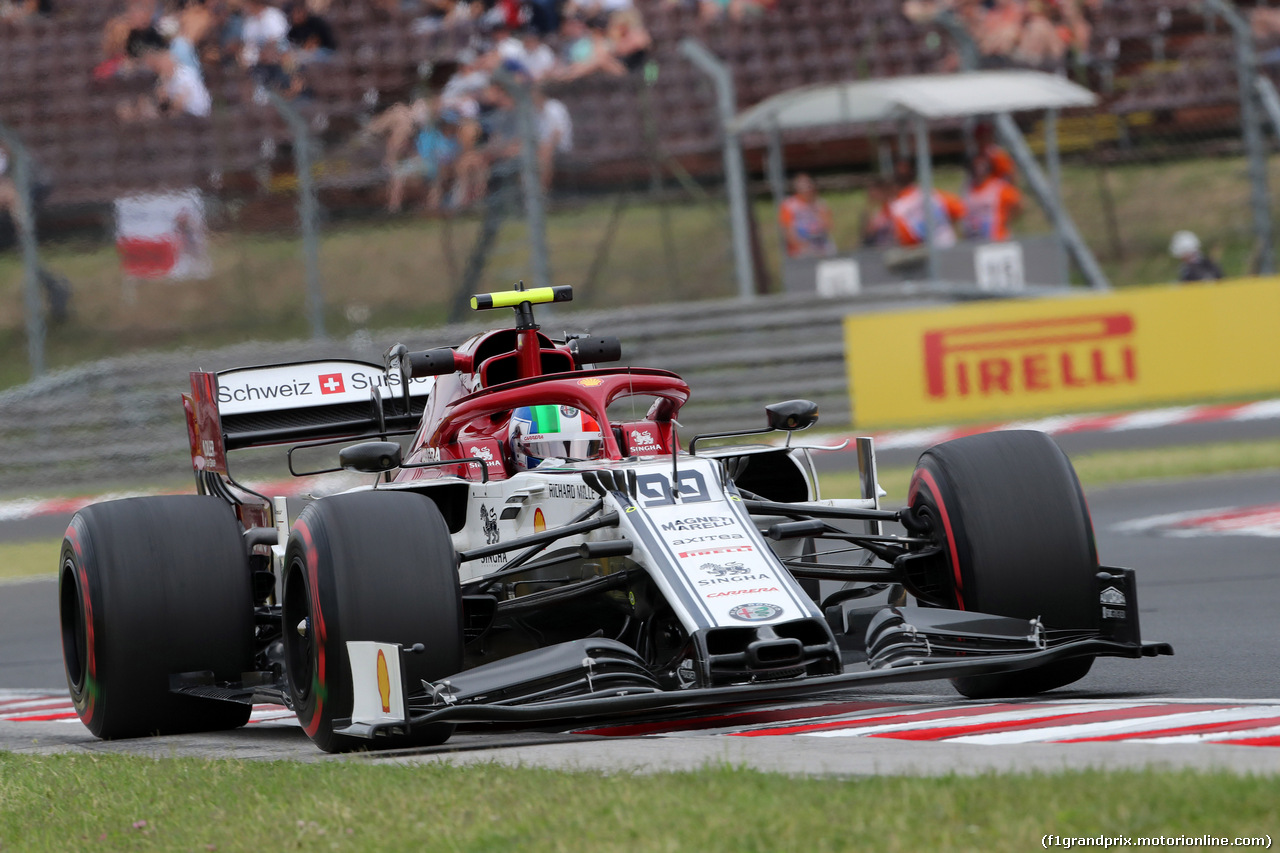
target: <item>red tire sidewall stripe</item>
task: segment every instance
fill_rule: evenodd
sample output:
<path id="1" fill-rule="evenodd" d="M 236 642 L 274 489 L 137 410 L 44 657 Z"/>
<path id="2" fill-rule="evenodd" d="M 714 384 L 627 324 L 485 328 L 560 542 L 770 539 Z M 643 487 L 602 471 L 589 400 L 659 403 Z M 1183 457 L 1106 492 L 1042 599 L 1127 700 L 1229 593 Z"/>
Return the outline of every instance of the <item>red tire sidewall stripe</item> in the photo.
<path id="1" fill-rule="evenodd" d="M 84 687 L 81 697 L 75 703 L 77 712 L 85 725 L 89 725 L 94 716 L 97 690 L 95 637 L 93 612 L 82 544 L 74 520 L 64 533 L 64 538 L 70 542 L 76 557 L 76 577 L 83 604 L 83 615 L 86 628 L 86 659 L 84 663 L 86 670 Z"/>
<path id="2" fill-rule="evenodd" d="M 309 737 L 314 737 L 319 729 L 323 712 L 324 698 L 327 693 L 326 670 L 326 652 L 325 648 L 327 633 L 320 601 L 318 578 L 317 554 L 311 533 L 304 520 L 300 519 L 293 525 L 302 540 L 307 568 L 308 584 L 313 614 L 315 618 L 314 632 L 317 660 L 316 665 L 315 682 L 312 686 L 312 694 L 315 698 L 315 705 L 310 717 L 304 724 L 304 729 Z"/>
<path id="3" fill-rule="evenodd" d="M 915 470 L 909 491 L 908 500 L 912 504 L 918 492 L 920 480 L 924 483 L 932 495 L 937 506 L 945 534 L 949 557 L 953 570 L 955 586 L 955 593 L 958 609 L 965 610 L 963 595 L 963 583 L 957 547 L 951 520 L 936 479 L 928 469 L 921 467 Z"/>

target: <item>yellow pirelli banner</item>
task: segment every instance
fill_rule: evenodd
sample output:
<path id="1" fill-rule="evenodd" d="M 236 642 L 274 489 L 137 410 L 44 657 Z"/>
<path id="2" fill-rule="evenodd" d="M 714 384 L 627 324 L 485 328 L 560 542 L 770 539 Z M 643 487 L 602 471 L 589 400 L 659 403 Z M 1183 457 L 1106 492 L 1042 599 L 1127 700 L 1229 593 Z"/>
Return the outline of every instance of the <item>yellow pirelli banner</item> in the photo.
<path id="1" fill-rule="evenodd" d="M 1234 280 L 1228 283 L 1137 288 L 1109 294 L 1083 293 L 1060 298 L 971 303 L 939 309 L 848 316 L 845 321 L 846 356 L 854 422 L 859 427 L 907 426 L 1038 415 L 1280 392 L 1280 278 Z"/>

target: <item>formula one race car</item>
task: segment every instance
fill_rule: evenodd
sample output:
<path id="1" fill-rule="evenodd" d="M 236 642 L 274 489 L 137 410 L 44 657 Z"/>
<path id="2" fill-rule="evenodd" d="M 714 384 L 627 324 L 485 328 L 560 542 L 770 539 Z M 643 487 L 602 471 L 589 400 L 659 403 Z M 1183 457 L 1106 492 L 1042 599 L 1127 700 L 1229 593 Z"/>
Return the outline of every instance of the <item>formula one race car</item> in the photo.
<path id="1" fill-rule="evenodd" d="M 679 440 L 677 417 L 691 390 L 676 374 L 656 369 L 597 367 L 622 358 L 618 340 L 601 336 L 552 341 L 534 323 L 533 304 L 570 300 L 569 287 L 478 295 L 473 308 L 515 308 L 515 327 L 479 334 L 458 347 L 415 352 L 392 346 L 383 366 L 350 361 L 322 361 L 192 374 L 192 393 L 184 396 L 198 495 L 137 498 L 96 504 L 78 513 L 67 530 L 60 565 L 60 616 L 68 683 L 82 722 L 103 739 L 243 726 L 254 702 L 280 702 L 294 709 L 307 734 L 324 751 L 439 744 L 463 721 L 560 721 L 772 701 L 856 686 L 948 678 L 965 697 L 1026 695 L 1083 678 L 1096 657 L 1171 654 L 1168 645 L 1141 643 L 1134 573 L 1099 566 L 1088 510 L 1071 463 L 1047 436 L 1030 431 L 981 434 L 937 446 L 922 454 L 903 509 L 881 509 L 871 439 L 857 440 L 861 497 L 821 499 L 810 446 L 792 444 L 792 435 L 817 421 L 817 405 L 798 399 L 766 407 L 767 427 Z M 237 483 L 227 467 L 227 451 L 286 444 L 292 473 L 359 472 L 375 479 L 366 486 L 309 502 L 290 528 L 284 498 L 269 499 Z M 786 432 L 785 445 L 725 442 L 774 431 Z M 298 470 L 306 454 L 326 460 L 319 470 Z"/>

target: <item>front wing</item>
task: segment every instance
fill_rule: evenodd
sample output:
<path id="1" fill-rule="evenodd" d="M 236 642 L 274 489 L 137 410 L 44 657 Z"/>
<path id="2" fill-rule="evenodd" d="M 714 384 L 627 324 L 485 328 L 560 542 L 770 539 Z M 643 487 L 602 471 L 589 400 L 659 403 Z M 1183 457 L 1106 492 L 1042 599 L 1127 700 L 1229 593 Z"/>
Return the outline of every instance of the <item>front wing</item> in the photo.
<path id="1" fill-rule="evenodd" d="M 839 674 L 700 688 L 661 689 L 631 649 L 609 640 L 581 640 L 542 649 L 473 669 L 409 693 L 398 675 L 400 646 L 381 643 L 386 659 L 396 664 L 390 674 L 354 680 L 355 693 L 377 694 L 386 706 L 388 684 L 407 690 L 396 707 L 405 709 L 393 718 L 385 714 L 357 715 L 336 725 L 338 733 L 370 739 L 404 733 L 412 727 L 439 722 L 515 722 L 530 723 L 625 716 L 643 712 L 684 710 L 775 701 L 832 692 L 849 688 L 1015 672 L 1083 656 L 1142 658 L 1174 653 L 1169 644 L 1141 642 L 1132 570 L 1102 569 L 1099 580 L 1104 617 L 1101 630 L 1046 632 L 1038 621 L 933 608 L 885 607 L 869 622 L 865 643 L 868 667 Z M 1105 603 L 1121 589 L 1128 604 L 1118 608 Z"/>

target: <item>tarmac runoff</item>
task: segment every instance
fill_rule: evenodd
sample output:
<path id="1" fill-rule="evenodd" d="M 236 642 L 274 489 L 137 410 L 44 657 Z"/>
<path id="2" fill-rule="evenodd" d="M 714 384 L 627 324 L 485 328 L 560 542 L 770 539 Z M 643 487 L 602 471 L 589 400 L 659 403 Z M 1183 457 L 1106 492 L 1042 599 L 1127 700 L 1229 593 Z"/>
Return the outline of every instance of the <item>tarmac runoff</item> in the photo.
<path id="1" fill-rule="evenodd" d="M 912 697 L 831 696 L 825 701 L 740 710 L 735 713 L 605 726 L 558 732 L 507 732 L 465 727 L 443 747 L 330 756 L 316 750 L 285 708 L 259 705 L 248 727 L 229 732 L 105 742 L 95 739 L 80 725 L 66 697 L 29 691 L 7 691 L 0 695 L 0 748 L 21 754 L 79 753 L 314 762 L 344 760 L 396 763 L 497 764 L 611 772 L 681 771 L 722 764 L 801 775 L 970 775 L 988 772 L 1051 772 L 1068 769 L 1196 768 L 1280 774 L 1280 737 L 1280 701 L 1171 700 L 1149 701 L 1066 700 L 1013 703 L 931 703 Z"/>

